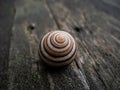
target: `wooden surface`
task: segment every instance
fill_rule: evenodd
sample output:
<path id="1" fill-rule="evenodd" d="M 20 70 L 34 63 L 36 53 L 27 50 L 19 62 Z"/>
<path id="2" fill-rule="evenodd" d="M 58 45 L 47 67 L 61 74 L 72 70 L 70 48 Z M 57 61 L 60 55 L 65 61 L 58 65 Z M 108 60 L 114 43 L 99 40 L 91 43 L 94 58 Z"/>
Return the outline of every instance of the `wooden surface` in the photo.
<path id="1" fill-rule="evenodd" d="M 120 0 L 14 0 L 1 0 L 0 3 L 0 63 L 0 90 L 120 90 Z M 38 48 L 40 40 L 43 35 L 48 32 L 57 29 L 61 29 L 70 33 L 71 33 L 76 40 L 78 44 L 78 52 L 76 57 L 74 61 L 68 66 L 61 69 L 54 69 L 46 67 L 39 59 L 38 52 Z M 31 27 L 34 23 L 35 27 Z"/>

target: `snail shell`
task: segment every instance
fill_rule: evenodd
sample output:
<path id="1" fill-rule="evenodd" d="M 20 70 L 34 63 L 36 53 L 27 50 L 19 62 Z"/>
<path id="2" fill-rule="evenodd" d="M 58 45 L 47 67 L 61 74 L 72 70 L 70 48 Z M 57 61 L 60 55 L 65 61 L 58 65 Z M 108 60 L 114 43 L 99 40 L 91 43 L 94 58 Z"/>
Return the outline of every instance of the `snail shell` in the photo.
<path id="1" fill-rule="evenodd" d="M 77 46 L 75 41 L 73 37 L 68 33 L 64 31 L 52 31 L 48 33 L 43 37 L 39 46 L 39 54 L 41 59 L 47 64 L 51 66 L 59 67 L 67 65 L 71 63 L 74 59 L 76 54 Z"/>

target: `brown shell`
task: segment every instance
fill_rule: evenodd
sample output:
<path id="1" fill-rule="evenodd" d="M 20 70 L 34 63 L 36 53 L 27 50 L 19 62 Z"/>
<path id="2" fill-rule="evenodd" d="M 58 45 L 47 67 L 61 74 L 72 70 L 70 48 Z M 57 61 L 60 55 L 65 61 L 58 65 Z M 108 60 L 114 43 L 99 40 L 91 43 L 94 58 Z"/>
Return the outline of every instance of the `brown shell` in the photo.
<path id="1" fill-rule="evenodd" d="M 73 37 L 68 33 L 64 31 L 54 31 L 47 33 L 42 39 L 39 46 L 39 54 L 41 59 L 47 64 L 51 66 L 59 67 L 67 65 L 71 63 L 74 59 L 76 54 L 77 46 L 75 41 Z"/>

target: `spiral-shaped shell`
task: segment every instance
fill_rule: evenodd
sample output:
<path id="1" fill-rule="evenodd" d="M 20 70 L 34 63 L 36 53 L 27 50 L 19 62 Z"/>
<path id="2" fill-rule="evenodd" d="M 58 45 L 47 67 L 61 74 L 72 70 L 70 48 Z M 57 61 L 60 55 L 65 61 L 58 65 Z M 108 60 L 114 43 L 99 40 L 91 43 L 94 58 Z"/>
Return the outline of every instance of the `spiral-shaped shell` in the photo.
<path id="1" fill-rule="evenodd" d="M 48 33 L 43 37 L 39 46 L 39 54 L 41 59 L 46 63 L 51 66 L 55 66 L 57 67 L 64 66 L 70 63 L 74 60 L 76 53 L 77 46 L 75 41 L 73 37 L 68 33 L 64 31 L 52 31 Z"/>

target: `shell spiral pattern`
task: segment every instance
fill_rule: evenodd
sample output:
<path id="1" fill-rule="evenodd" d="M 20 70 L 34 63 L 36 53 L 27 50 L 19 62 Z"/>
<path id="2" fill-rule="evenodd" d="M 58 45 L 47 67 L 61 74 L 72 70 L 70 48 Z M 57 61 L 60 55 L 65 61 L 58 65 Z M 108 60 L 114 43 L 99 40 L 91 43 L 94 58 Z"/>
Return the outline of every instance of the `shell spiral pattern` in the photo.
<path id="1" fill-rule="evenodd" d="M 39 54 L 41 59 L 47 64 L 51 66 L 59 67 L 67 65 L 73 61 L 75 57 L 76 53 L 77 46 L 75 41 L 73 37 L 68 33 L 64 31 L 54 31 L 47 33 L 42 39 L 40 44 L 39 47 Z"/>

